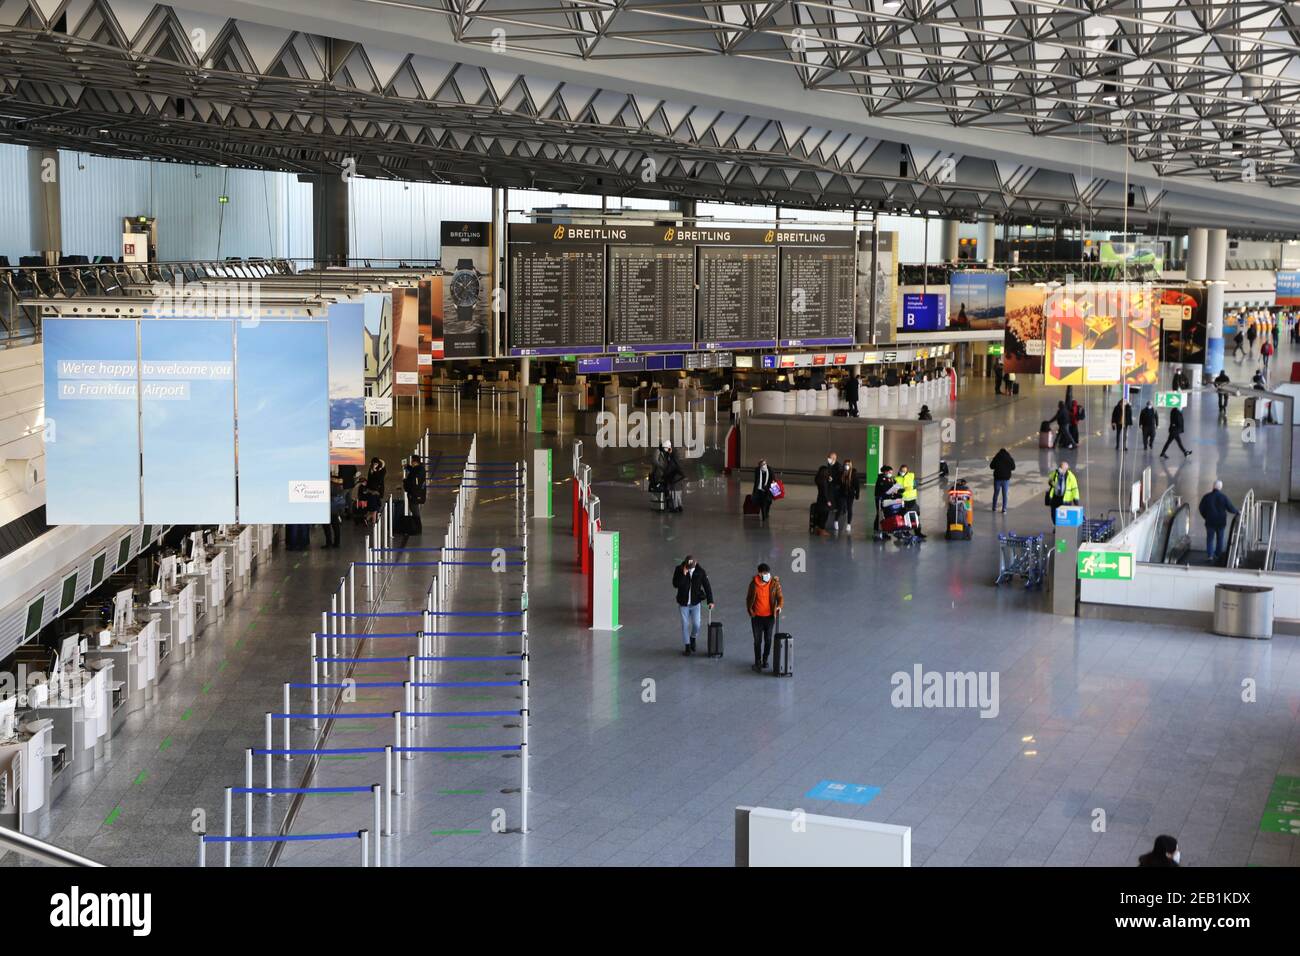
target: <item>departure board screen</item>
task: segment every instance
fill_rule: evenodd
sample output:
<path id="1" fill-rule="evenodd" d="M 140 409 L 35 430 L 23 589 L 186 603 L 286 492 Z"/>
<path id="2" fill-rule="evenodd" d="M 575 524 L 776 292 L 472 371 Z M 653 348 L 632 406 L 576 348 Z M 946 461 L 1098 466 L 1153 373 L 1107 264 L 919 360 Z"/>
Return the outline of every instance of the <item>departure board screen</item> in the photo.
<path id="1" fill-rule="evenodd" d="M 777 338 L 778 296 L 778 251 L 772 247 L 701 247 L 699 251 L 698 333 L 701 347 L 761 348 L 775 346 Z"/>
<path id="2" fill-rule="evenodd" d="M 609 281 L 608 326 L 609 348 L 613 351 L 656 351 L 693 349 L 695 340 L 694 288 L 695 254 L 694 248 L 644 245 L 609 245 Z"/>
<path id="3" fill-rule="evenodd" d="M 515 355 L 553 355 L 602 352 L 605 348 L 605 245 L 575 245 L 561 247 L 546 245 L 520 245 L 512 247 L 510 269 L 510 354 Z"/>
<path id="4" fill-rule="evenodd" d="M 855 331 L 854 298 L 856 276 L 855 256 L 853 250 L 785 247 L 780 251 L 781 290 L 780 345 L 784 347 L 853 344 Z"/>

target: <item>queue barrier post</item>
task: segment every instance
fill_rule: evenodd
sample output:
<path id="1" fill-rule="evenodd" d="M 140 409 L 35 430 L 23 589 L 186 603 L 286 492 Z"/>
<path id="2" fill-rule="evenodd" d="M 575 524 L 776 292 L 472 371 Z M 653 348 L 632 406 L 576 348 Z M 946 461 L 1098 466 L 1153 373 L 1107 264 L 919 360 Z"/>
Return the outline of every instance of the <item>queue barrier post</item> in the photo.
<path id="1" fill-rule="evenodd" d="M 253 767 L 253 748 L 246 748 L 245 753 L 245 836 L 252 836 L 252 807 Z"/>
<path id="2" fill-rule="evenodd" d="M 271 751 L 274 745 L 273 738 L 272 716 L 271 712 L 266 712 L 264 732 L 266 753 L 264 757 L 265 773 L 265 786 L 269 789 L 272 785 L 272 759 Z"/>
<path id="3" fill-rule="evenodd" d="M 393 812 L 392 802 L 393 788 L 393 749 L 392 745 L 385 745 L 385 813 L 386 825 L 384 831 L 384 836 L 392 836 Z"/>
<path id="4" fill-rule="evenodd" d="M 283 685 L 283 711 L 286 716 L 283 722 L 283 733 L 284 749 L 288 750 L 291 746 L 291 731 L 290 726 L 291 722 L 287 715 L 291 712 L 290 689 L 290 684 L 286 681 Z M 289 762 L 292 756 L 287 753 L 283 755 L 284 762 Z"/>
<path id="5" fill-rule="evenodd" d="M 358 832 L 358 836 L 360 840 L 360 865 L 364 868 L 369 866 L 369 847 L 368 830 L 363 829 Z"/>
<path id="6" fill-rule="evenodd" d="M 393 715 L 394 723 L 394 743 L 391 749 L 397 756 L 394 767 L 395 779 L 395 792 L 399 795 L 403 795 L 402 764 L 401 748 L 402 744 L 402 716 L 400 711 L 394 711 Z"/>
<path id="7" fill-rule="evenodd" d="M 375 836 L 374 845 L 374 867 L 382 867 L 382 841 L 378 838 L 382 832 L 381 814 L 383 798 L 383 786 L 375 783 L 372 787 L 373 801 L 373 823 Z"/>
<path id="8" fill-rule="evenodd" d="M 318 656 L 317 634 L 313 633 L 310 637 L 311 644 L 310 673 L 312 710 L 313 714 L 319 714 L 319 690 L 317 686 L 320 680 Z M 313 718 L 312 725 L 313 734 L 319 734 L 319 718 Z M 286 707 L 286 712 L 290 709 Z"/>
<path id="9" fill-rule="evenodd" d="M 232 836 L 232 811 L 233 787 L 226 786 L 224 793 L 224 812 L 225 836 L 228 838 Z M 231 867 L 231 842 L 226 841 L 224 851 L 224 862 L 226 867 Z"/>

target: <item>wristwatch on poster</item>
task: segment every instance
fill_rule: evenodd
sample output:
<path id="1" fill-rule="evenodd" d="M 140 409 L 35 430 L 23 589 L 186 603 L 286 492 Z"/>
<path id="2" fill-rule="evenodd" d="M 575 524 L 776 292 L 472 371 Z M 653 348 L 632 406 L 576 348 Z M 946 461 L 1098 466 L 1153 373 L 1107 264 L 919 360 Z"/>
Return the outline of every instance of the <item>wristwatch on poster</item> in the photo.
<path id="1" fill-rule="evenodd" d="M 456 270 L 451 278 L 450 291 L 451 298 L 456 307 L 459 321 L 467 324 L 472 322 L 474 310 L 479 301 L 481 284 L 480 279 L 481 274 L 476 270 L 472 259 L 462 258 L 457 261 Z"/>

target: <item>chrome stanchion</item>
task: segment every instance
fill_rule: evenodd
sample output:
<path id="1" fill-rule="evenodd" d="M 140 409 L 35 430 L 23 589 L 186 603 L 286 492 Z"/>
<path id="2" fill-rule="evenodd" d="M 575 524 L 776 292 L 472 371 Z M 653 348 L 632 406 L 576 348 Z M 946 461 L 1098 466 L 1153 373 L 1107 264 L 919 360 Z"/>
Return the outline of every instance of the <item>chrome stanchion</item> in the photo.
<path id="1" fill-rule="evenodd" d="M 386 826 L 383 832 L 385 836 L 392 836 L 393 810 L 392 806 L 393 784 L 393 749 L 392 745 L 385 745 L 385 796 Z"/>
<path id="2" fill-rule="evenodd" d="M 403 794 L 402 769 L 402 716 L 400 711 L 394 711 L 393 715 L 394 723 L 394 743 L 392 750 L 396 757 L 394 766 L 395 780 L 395 792 L 399 795 Z"/>
<path id="3" fill-rule="evenodd" d="M 365 828 L 357 832 L 360 840 L 360 864 L 363 868 L 368 867 L 369 859 L 369 847 L 368 832 Z"/>
<path id="4" fill-rule="evenodd" d="M 373 823 L 375 836 L 374 845 L 374 865 L 378 867 L 382 866 L 382 841 L 378 838 L 382 832 L 381 812 L 383 797 L 383 786 L 375 783 L 372 787 L 373 801 Z"/>
<path id="5" fill-rule="evenodd" d="M 266 753 L 264 762 L 265 766 L 265 786 L 269 789 L 272 785 L 272 755 L 270 751 L 273 749 L 273 737 L 272 716 L 271 712 L 265 712 L 265 723 L 264 732 Z"/>
<path id="6" fill-rule="evenodd" d="M 224 797 L 224 811 L 225 835 L 227 839 L 224 845 L 224 862 L 226 867 L 231 867 L 231 843 L 229 839 L 232 835 L 232 810 L 233 788 L 228 786 L 225 790 Z"/>
<path id="7" fill-rule="evenodd" d="M 291 746 L 291 731 L 290 729 L 291 719 L 288 715 L 291 713 L 290 702 L 290 686 L 288 682 L 283 683 L 283 711 L 285 715 L 283 722 L 283 733 L 284 749 L 288 750 Z M 283 757 L 284 762 L 289 762 L 291 758 L 287 752 Z"/>
<path id="8" fill-rule="evenodd" d="M 199 834 L 199 843 L 198 866 L 201 868 L 206 866 L 205 849 L 204 834 Z"/>
<path id="9" fill-rule="evenodd" d="M 405 724 L 404 735 L 408 743 L 408 748 L 414 738 L 414 718 L 410 716 L 414 708 L 413 688 L 410 681 L 405 681 L 403 685 L 403 697 L 405 712 Z M 409 749 L 404 754 L 405 759 L 412 760 L 415 755 Z"/>
<path id="10" fill-rule="evenodd" d="M 245 836 L 252 836 L 252 796 L 251 789 L 253 785 L 253 748 L 245 748 L 245 785 L 246 791 L 245 798 Z"/>
<path id="11" fill-rule="evenodd" d="M 310 681 L 312 685 L 311 692 L 312 714 L 319 714 L 319 689 L 317 685 L 320 681 L 317 647 L 317 635 L 312 633 L 311 638 Z M 312 721 L 312 728 L 313 734 L 319 733 L 319 719 L 313 715 Z"/>

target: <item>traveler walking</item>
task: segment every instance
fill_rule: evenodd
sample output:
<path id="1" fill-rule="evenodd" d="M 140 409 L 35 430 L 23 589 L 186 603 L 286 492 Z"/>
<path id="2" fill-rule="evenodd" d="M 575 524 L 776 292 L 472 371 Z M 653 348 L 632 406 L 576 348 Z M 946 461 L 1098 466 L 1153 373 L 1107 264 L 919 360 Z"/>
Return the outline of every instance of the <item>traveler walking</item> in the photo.
<path id="1" fill-rule="evenodd" d="M 833 519 L 835 504 L 835 495 L 834 488 L 839 477 L 840 469 L 837 453 L 830 452 L 825 461 L 818 469 L 815 476 L 815 484 L 817 489 L 816 512 L 816 519 L 813 530 L 819 535 L 826 536 L 830 533 L 827 526 Z M 838 530 L 838 521 L 836 520 L 834 529 Z"/>
<path id="2" fill-rule="evenodd" d="M 1078 483 L 1076 475 L 1070 470 L 1068 462 L 1062 461 L 1051 474 L 1044 500 L 1050 511 L 1052 523 L 1056 525 L 1056 508 L 1063 506 L 1078 505 L 1080 500 Z"/>
<path id="3" fill-rule="evenodd" d="M 754 576 L 750 579 L 746 601 L 746 609 L 750 616 L 753 639 L 754 657 L 753 671 L 760 672 L 768 666 L 775 632 L 777 617 L 783 608 L 783 593 L 779 578 L 772 574 L 768 564 L 760 563 Z"/>
<path id="4" fill-rule="evenodd" d="M 1221 369 L 1213 381 L 1217 392 L 1218 410 L 1220 419 L 1225 419 L 1229 400 L 1229 393 L 1221 387 L 1225 385 L 1230 384 L 1230 380 L 1225 370 Z"/>
<path id="5" fill-rule="evenodd" d="M 858 417 L 859 411 L 858 407 L 860 386 L 859 378 L 855 372 L 851 372 L 847 377 L 844 384 L 844 395 L 848 408 L 849 415 L 852 417 Z"/>
<path id="6" fill-rule="evenodd" d="M 683 655 L 688 656 L 695 652 L 697 639 L 701 628 L 701 605 L 706 603 L 711 611 L 714 606 L 714 597 L 707 574 L 690 554 L 674 570 L 673 583 L 680 612 L 683 643 Z"/>
<path id="7" fill-rule="evenodd" d="M 1076 400 L 1072 400 L 1069 404 L 1069 428 L 1071 439 L 1071 448 L 1078 445 L 1080 436 L 1079 429 L 1079 423 L 1085 419 L 1085 411 L 1083 406 Z"/>
<path id="8" fill-rule="evenodd" d="M 995 394 L 1001 395 L 1002 391 L 1004 376 L 1004 364 L 999 360 L 995 359 L 993 367 L 995 382 Z"/>
<path id="9" fill-rule="evenodd" d="M 1179 367 L 1175 372 L 1172 378 L 1171 386 L 1172 390 L 1183 391 L 1191 389 L 1190 379 L 1183 368 Z"/>
<path id="10" fill-rule="evenodd" d="M 999 495 L 1002 501 L 1001 513 L 1006 513 L 1008 499 L 1009 483 L 1016 466 L 1013 458 L 1005 448 L 1000 448 L 991 461 L 990 468 L 993 472 L 994 485 L 992 510 L 997 511 Z"/>
<path id="11" fill-rule="evenodd" d="M 1184 447 L 1180 437 L 1184 431 L 1184 417 L 1180 408 L 1172 408 L 1170 413 L 1167 439 L 1160 454 L 1160 458 L 1167 458 L 1167 451 L 1171 443 L 1176 443 L 1186 458 L 1193 453 Z"/>
<path id="12" fill-rule="evenodd" d="M 1207 535 L 1207 555 L 1209 560 L 1213 565 L 1221 555 L 1226 556 L 1226 527 L 1229 514 L 1237 515 L 1238 511 L 1222 490 L 1223 484 L 1222 480 L 1216 480 L 1211 491 L 1204 495 L 1199 504 L 1199 512 L 1205 522 Z"/>
<path id="13" fill-rule="evenodd" d="M 760 509 L 760 522 L 767 522 L 772 502 L 771 486 L 774 476 L 765 458 L 760 460 L 754 472 L 754 480 L 751 495 L 752 502 Z"/>
<path id="14" fill-rule="evenodd" d="M 651 489 L 659 488 L 666 497 L 669 511 L 679 513 L 683 510 L 682 501 L 682 487 L 685 477 L 670 441 L 665 440 L 655 452 L 651 475 Z"/>
<path id="15" fill-rule="evenodd" d="M 1117 403 L 1112 411 L 1111 426 L 1115 433 L 1115 449 L 1120 450 L 1122 440 L 1123 449 L 1127 451 L 1128 431 L 1133 425 L 1132 405 L 1125 399 L 1121 398 Z"/>
<path id="16" fill-rule="evenodd" d="M 873 532 L 879 535 L 883 503 L 887 499 L 894 497 L 901 492 L 901 488 L 896 481 L 892 467 L 886 464 L 881 466 L 874 489 L 875 517 L 873 525 Z"/>
<path id="17" fill-rule="evenodd" d="M 386 481 L 386 463 L 378 457 L 373 457 L 366 475 L 359 499 L 366 511 L 366 520 L 369 525 L 373 525 L 376 519 L 384 498 Z"/>
<path id="18" fill-rule="evenodd" d="M 1147 401 L 1139 416 L 1139 426 L 1143 439 L 1143 450 L 1151 450 L 1154 446 L 1154 442 L 1159 423 L 1159 417 L 1151 402 Z"/>
<path id="19" fill-rule="evenodd" d="M 854 503 L 860 496 L 861 477 L 854 467 L 851 459 L 846 459 L 841 470 L 840 476 L 834 487 L 836 498 L 835 506 L 837 513 L 837 531 L 839 519 L 843 520 L 845 524 L 844 529 L 846 533 L 851 533 Z"/>
<path id="20" fill-rule="evenodd" d="M 919 508 L 918 493 L 916 487 L 916 475 L 905 465 L 900 467 L 898 474 L 898 482 L 901 486 L 901 496 L 907 510 L 916 515 L 915 536 L 922 541 L 927 537 L 922 533 L 921 524 L 921 516 Z"/>
<path id="21" fill-rule="evenodd" d="M 343 515 L 347 507 L 347 498 L 342 479 L 335 475 L 330 481 L 330 511 L 329 522 L 324 526 L 325 540 L 324 548 L 339 548 L 341 543 L 341 531 Z"/>
<path id="22" fill-rule="evenodd" d="M 405 493 L 408 512 L 414 528 L 420 527 L 420 510 L 426 499 L 427 491 L 426 473 L 425 466 L 419 455 L 412 455 L 405 469 L 403 480 L 403 489 Z M 474 480 L 473 476 L 469 477 Z"/>
<path id="23" fill-rule="evenodd" d="M 1261 346 L 1260 352 L 1265 372 L 1268 370 L 1271 358 L 1275 350 L 1273 343 L 1269 340 L 1265 339 Z"/>
<path id="24" fill-rule="evenodd" d="M 1139 857 L 1138 866 L 1148 868 L 1166 868 L 1179 867 L 1181 857 L 1177 841 L 1174 837 L 1167 835 L 1160 835 L 1155 838 L 1153 847 L 1150 852 Z"/>
<path id="25" fill-rule="evenodd" d="M 1239 361 L 1245 358 L 1247 354 L 1245 347 L 1245 336 L 1239 327 L 1233 338 L 1234 346 L 1233 353 L 1233 357 Z"/>
<path id="26" fill-rule="evenodd" d="M 1246 334 L 1248 345 L 1248 351 L 1254 352 L 1255 345 L 1258 335 L 1258 330 L 1254 321 L 1249 319 Z"/>
<path id="27" fill-rule="evenodd" d="M 1060 401 L 1054 419 L 1058 427 L 1057 446 L 1071 449 L 1076 446 L 1071 437 L 1069 411 L 1064 401 Z"/>

